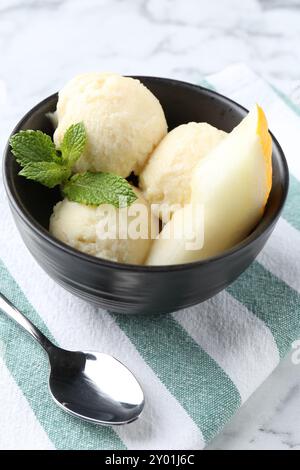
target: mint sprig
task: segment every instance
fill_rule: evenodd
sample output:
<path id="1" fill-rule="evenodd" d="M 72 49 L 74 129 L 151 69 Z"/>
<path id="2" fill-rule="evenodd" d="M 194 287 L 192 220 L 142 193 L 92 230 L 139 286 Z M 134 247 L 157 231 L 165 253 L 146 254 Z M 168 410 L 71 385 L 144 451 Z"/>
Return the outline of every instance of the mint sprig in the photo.
<path id="1" fill-rule="evenodd" d="M 60 149 L 56 149 L 54 143 L 48 135 L 40 131 L 26 130 L 18 133 L 11 137 L 10 142 L 12 152 L 19 164 L 23 167 L 18 174 L 29 179 L 40 183 L 50 188 L 61 185 L 63 194 L 71 201 L 89 205 L 111 204 L 117 207 L 124 207 L 132 204 L 137 198 L 131 186 L 126 179 L 111 173 L 95 173 L 87 172 L 71 176 L 74 164 L 83 153 L 87 139 L 84 124 L 80 122 L 69 127 L 64 136 Z"/>
<path id="2" fill-rule="evenodd" d="M 98 173 L 86 172 L 82 174 L 76 174 L 67 181 L 63 188 L 63 193 L 69 200 L 89 205 L 111 204 L 117 207 L 125 207 L 131 205 L 137 198 L 137 197 L 127 180 L 115 174 L 109 173 Z"/>

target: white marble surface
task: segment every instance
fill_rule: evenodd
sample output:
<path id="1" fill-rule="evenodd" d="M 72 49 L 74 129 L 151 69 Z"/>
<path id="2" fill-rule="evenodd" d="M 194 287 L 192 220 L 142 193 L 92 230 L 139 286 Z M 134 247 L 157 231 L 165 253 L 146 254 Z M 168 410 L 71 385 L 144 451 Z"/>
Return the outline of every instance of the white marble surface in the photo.
<path id="1" fill-rule="evenodd" d="M 196 82 L 206 75 L 215 72 L 235 62 L 244 62 L 284 91 L 300 105 L 300 0 L 77 0 L 0 0 L 0 147 L 3 147 L 8 134 L 21 115 L 38 101 L 61 87 L 67 79 L 79 72 L 93 70 L 111 70 L 126 74 L 145 74 L 172 77 Z M 267 381 L 243 407 L 232 421 L 208 448 L 212 449 L 300 449 L 300 366 L 294 365 L 288 357 Z"/>

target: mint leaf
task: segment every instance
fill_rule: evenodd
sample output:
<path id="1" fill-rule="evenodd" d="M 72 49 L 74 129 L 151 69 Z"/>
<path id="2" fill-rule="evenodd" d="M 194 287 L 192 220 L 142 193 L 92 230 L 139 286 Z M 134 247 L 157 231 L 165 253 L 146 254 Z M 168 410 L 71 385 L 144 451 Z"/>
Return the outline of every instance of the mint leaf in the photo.
<path id="1" fill-rule="evenodd" d="M 55 162 L 45 161 L 38 162 L 31 162 L 26 165 L 18 174 L 25 177 L 28 179 L 36 181 L 50 188 L 52 188 L 57 185 L 68 179 L 70 175 L 70 169 L 62 165 Z"/>
<path id="2" fill-rule="evenodd" d="M 70 126 L 67 130 L 64 136 L 60 149 L 62 153 L 62 158 L 64 163 L 72 167 L 76 161 L 81 155 L 83 151 L 86 144 L 86 134 L 84 124 L 81 122 Z"/>
<path id="3" fill-rule="evenodd" d="M 21 131 L 16 134 L 10 138 L 10 143 L 12 150 L 12 152 L 19 164 L 23 166 L 30 162 L 39 162 L 52 161 L 57 158 L 54 144 L 49 136 L 40 131 L 27 130 L 25 131 Z"/>
<path id="4" fill-rule="evenodd" d="M 110 173 L 96 173 L 86 172 L 82 174 L 76 174 L 67 181 L 63 188 L 63 193 L 69 200 L 88 205 L 112 204 L 116 207 L 125 207 L 131 205 L 137 198 L 130 184 L 123 178 L 117 175 Z"/>

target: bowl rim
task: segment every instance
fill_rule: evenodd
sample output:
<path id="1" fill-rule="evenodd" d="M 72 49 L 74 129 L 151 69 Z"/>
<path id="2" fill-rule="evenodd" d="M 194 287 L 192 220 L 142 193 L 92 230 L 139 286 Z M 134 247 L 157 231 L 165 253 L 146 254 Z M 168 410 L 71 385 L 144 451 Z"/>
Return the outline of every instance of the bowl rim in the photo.
<path id="1" fill-rule="evenodd" d="M 272 140 L 278 151 L 283 169 L 282 195 L 277 209 L 265 228 L 259 234 L 257 231 L 262 222 L 263 217 L 252 232 L 238 244 L 216 256 L 209 257 L 205 259 L 186 263 L 170 265 L 142 265 L 122 263 L 101 258 L 84 253 L 62 242 L 51 235 L 49 231 L 39 224 L 23 205 L 21 200 L 17 196 L 8 171 L 10 163 L 10 137 L 20 130 L 25 122 L 42 106 L 58 97 L 58 92 L 50 95 L 31 108 L 19 121 L 14 128 L 9 137 L 4 150 L 3 167 L 3 175 L 4 185 L 8 198 L 9 202 L 23 221 L 35 234 L 54 247 L 61 250 L 70 255 L 99 266 L 105 266 L 109 268 L 126 270 L 131 271 L 152 273 L 194 269 L 218 261 L 236 256 L 238 252 L 243 252 L 250 245 L 264 236 L 266 230 L 274 225 L 279 217 L 287 197 L 289 185 L 289 173 L 287 161 L 283 151 L 279 143 L 271 131 L 270 132 Z M 231 103 L 245 113 L 249 111 L 238 103 L 222 94 L 200 85 L 179 80 L 161 77 L 137 75 L 133 75 L 129 77 L 141 80 L 163 81 L 171 85 L 179 86 L 203 91 L 212 97 L 224 100 L 229 104 Z"/>

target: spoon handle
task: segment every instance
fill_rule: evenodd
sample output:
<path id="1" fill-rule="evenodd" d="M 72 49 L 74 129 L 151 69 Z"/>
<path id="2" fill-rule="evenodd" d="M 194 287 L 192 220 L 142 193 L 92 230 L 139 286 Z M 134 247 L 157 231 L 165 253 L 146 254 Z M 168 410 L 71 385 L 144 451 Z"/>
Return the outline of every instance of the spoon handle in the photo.
<path id="1" fill-rule="evenodd" d="M 0 292 L 0 309 L 5 312 L 8 317 L 12 319 L 18 324 L 24 328 L 33 338 L 35 338 L 46 351 L 49 352 L 49 349 L 55 347 L 41 331 L 28 319 Z"/>

